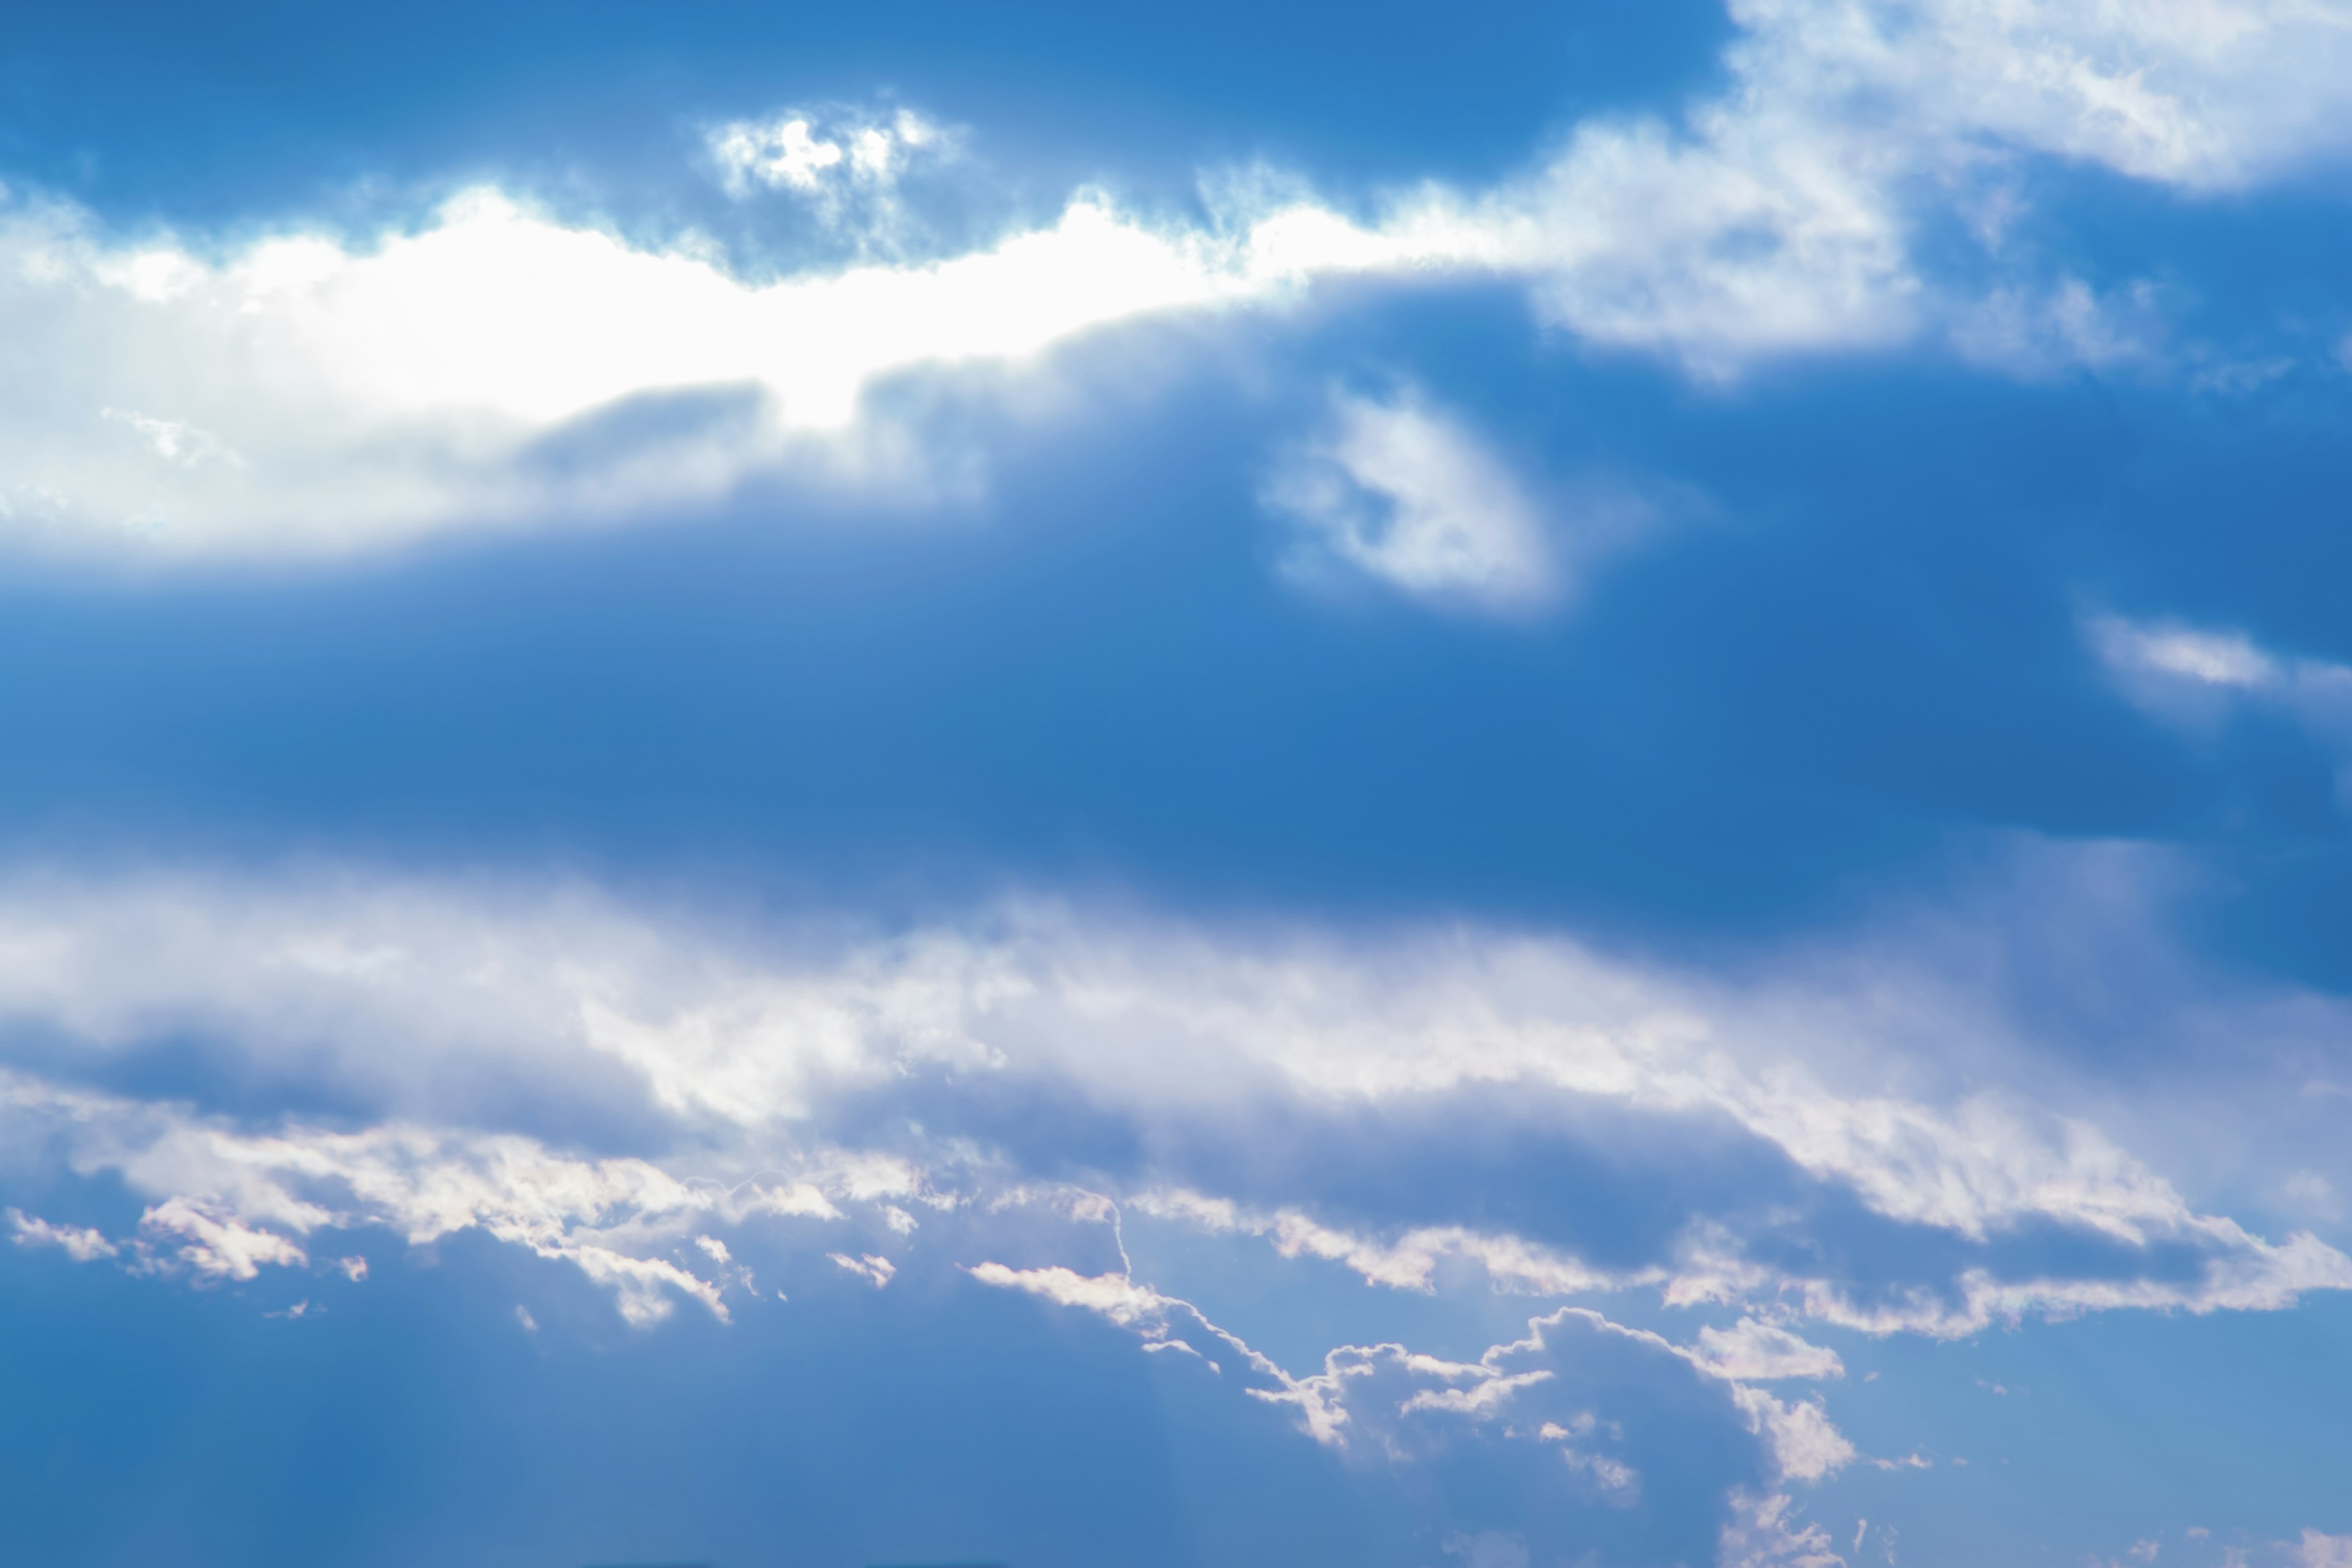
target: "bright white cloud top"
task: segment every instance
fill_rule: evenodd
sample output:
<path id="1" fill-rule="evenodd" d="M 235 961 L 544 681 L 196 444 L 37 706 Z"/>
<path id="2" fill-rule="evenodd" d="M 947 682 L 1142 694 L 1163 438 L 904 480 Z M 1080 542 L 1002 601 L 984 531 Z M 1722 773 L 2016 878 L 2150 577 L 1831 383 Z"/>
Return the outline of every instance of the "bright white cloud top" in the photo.
<path id="1" fill-rule="evenodd" d="M 1143 317 L 1281 305 L 1319 277 L 1466 272 L 1524 279 L 1544 317 L 1594 344 L 1664 354 L 1709 377 L 1766 354 L 1895 343 L 1945 321 L 1972 352 L 2007 363 L 2114 358 L 2116 327 L 2084 328 L 2079 281 L 2025 276 L 1992 304 L 1944 300 L 1908 254 L 1915 214 L 1951 205 L 1979 215 L 1992 247 L 2020 154 L 2082 161 L 2197 193 L 2231 188 L 2339 153 L 2352 109 L 2352 36 L 2341 7 L 2323 5 L 1739 5 L 1727 89 L 1680 122 L 1590 122 L 1528 173 L 1486 190 L 1401 189 L 1360 221 L 1313 198 L 1244 201 L 1203 226 L 1150 221 L 1083 194 L 1054 222 L 956 257 L 876 260 L 761 284 L 685 244 L 650 250 L 489 189 L 457 197 L 417 230 L 339 238 L 296 224 L 255 243 L 134 241 L 106 234 L 72 208 L 20 197 L 0 222 L 0 321 L 20 369 L 0 404 L 0 520 L 16 541 L 47 549 L 179 558 L 334 555 L 461 527 L 604 516 L 706 503 L 787 462 L 887 480 L 919 464 L 919 442 L 845 438 L 877 381 L 928 366 L 1021 363 L 1079 334 Z M 836 124 L 798 115 L 720 128 L 711 154 L 730 184 L 814 201 L 832 222 L 888 226 L 898 174 L 949 140 L 919 114 L 905 111 Z M 692 392 L 711 400 L 685 420 L 631 419 L 632 405 Z M 552 434 L 602 410 L 590 438 L 551 450 Z"/>

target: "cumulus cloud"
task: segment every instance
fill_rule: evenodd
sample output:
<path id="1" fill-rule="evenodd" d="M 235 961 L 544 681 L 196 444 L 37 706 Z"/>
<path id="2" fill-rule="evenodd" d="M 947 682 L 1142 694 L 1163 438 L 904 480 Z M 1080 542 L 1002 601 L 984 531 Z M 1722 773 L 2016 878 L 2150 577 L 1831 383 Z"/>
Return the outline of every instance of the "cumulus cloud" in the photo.
<path id="1" fill-rule="evenodd" d="M 1555 586 L 1553 551 L 1541 512 L 1510 468 L 1459 421 L 1433 408 L 1409 386 L 1385 401 L 1335 395 L 1328 434 L 1288 452 L 1263 495 L 1266 504 L 1294 520 L 1307 539 L 1297 563 L 1310 572 L 1335 563 L 1417 598 L 1501 612 L 1525 608 L 1549 598 Z"/>
<path id="2" fill-rule="evenodd" d="M 2192 0 L 2125 7 L 2058 0 L 1991 8 L 1948 0 L 1755 0 L 1737 5 L 1723 91 L 1675 120 L 1590 121 L 1527 170 L 1481 190 L 1427 185 L 1389 192 L 1351 217 L 1314 195 L 1238 181 L 1206 222 L 1150 222 L 1085 193 L 1049 223 L 921 263 L 877 254 L 765 284 L 748 281 L 690 244 L 652 248 L 537 212 L 515 193 L 473 191 L 415 230 L 345 237 L 299 226 L 245 245 L 110 235 L 72 206 L 17 200 L 0 211 L 0 324 L 26 370 L 0 398 L 0 526 L 20 546 L 176 558 L 342 554 L 454 528 L 617 515 L 721 499 L 751 475 L 787 469 L 863 483 L 904 482 L 921 442 L 857 414 L 877 380 L 929 366 L 1024 363 L 1080 333 L 1145 316 L 1278 305 L 1320 277 L 1483 275 L 1523 282 L 1547 319 L 1592 343 L 1670 356 L 1698 375 L 1727 376 L 1759 355 L 1894 343 L 1946 316 L 1966 353 L 2025 370 L 2142 357 L 2161 327 L 2145 293 L 2029 275 L 1948 298 L 1914 264 L 1909 236 L 1921 212 L 1983 195 L 2021 156 L 2067 157 L 2196 191 L 2235 187 L 2341 149 L 2352 102 L 2343 8 L 2281 0 Z M 778 192 L 867 238 L 887 238 L 904 177 L 955 140 L 914 110 L 797 112 L 718 127 L 709 154 L 732 189 Z M 1391 581 L 1473 587 L 1528 580 L 1522 530 L 1429 499 L 1478 473 L 1424 437 L 1420 459 L 1341 464 L 1405 510 L 1402 529 L 1340 525 L 1334 538 Z M 1347 426 L 1407 416 L 1342 408 L 1340 445 L 1359 448 Z"/>

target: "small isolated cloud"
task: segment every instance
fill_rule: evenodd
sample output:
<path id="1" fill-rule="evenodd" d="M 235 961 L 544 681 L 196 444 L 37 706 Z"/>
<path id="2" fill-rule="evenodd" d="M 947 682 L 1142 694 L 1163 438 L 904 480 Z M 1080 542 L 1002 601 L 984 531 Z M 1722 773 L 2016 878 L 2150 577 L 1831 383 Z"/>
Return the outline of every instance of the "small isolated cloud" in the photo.
<path id="1" fill-rule="evenodd" d="M 1305 537 L 1295 563 L 1308 572 L 1338 565 L 1421 600 L 1496 612 L 1523 610 L 1549 600 L 1558 585 L 1553 547 L 1538 507 L 1509 468 L 1462 421 L 1432 406 L 1417 390 L 1405 385 L 1384 400 L 1335 394 L 1328 432 L 1287 452 L 1263 493 L 1263 502 L 1297 525 Z"/>
<path id="2" fill-rule="evenodd" d="M 764 120 L 737 120 L 710 131 L 707 146 L 730 194 L 742 198 L 757 189 L 790 192 L 824 201 L 840 202 L 848 190 L 887 191 L 918 162 L 951 156 L 960 138 L 912 110 L 900 108 L 886 115 L 850 110 L 822 111 L 787 110 Z"/>
<path id="3" fill-rule="evenodd" d="M 2124 697 L 2153 716 L 2194 731 L 2209 731 L 2237 709 L 2249 705 L 2286 717 L 2336 758 L 2338 797 L 2352 805 L 2352 666 L 2329 660 L 2285 656 L 2263 647 L 2242 630 L 2194 627 L 2169 621 L 2139 622 L 2116 616 L 2093 616 L 2084 627 L 2087 642 Z"/>
<path id="4" fill-rule="evenodd" d="M 962 137 L 908 108 L 886 110 L 846 109 L 784 111 L 766 119 L 732 121 L 708 132 L 707 148 L 727 193 L 740 201 L 764 192 L 793 199 L 824 230 L 859 252 L 899 252 L 914 242 L 921 228 L 901 189 L 908 179 L 952 164 L 961 154 Z"/>
<path id="5" fill-rule="evenodd" d="M 58 1247 L 78 1263 L 117 1257 L 120 1249 L 95 1228 L 57 1225 L 37 1216 L 29 1216 L 13 1206 L 5 1212 L 14 1230 L 14 1240 L 18 1246 Z"/>
<path id="6" fill-rule="evenodd" d="M 856 1258 L 841 1252 L 831 1252 L 826 1255 L 831 1261 L 845 1271 L 866 1280 L 878 1289 L 887 1286 L 897 1272 L 896 1266 L 885 1257 L 870 1254 Z"/>

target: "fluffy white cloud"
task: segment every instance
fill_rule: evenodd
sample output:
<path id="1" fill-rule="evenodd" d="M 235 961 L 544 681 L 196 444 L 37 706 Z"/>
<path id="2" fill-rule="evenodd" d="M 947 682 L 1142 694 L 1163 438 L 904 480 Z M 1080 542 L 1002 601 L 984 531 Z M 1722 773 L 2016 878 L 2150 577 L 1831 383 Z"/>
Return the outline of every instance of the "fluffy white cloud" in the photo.
<path id="1" fill-rule="evenodd" d="M 1538 508 L 1509 468 L 1460 422 L 1440 412 L 1409 386 L 1385 401 L 1336 394 L 1328 433 L 1289 452 L 1265 491 L 1265 503 L 1295 520 L 1308 538 L 1298 564 L 1312 572 L 1335 563 L 1415 597 L 1501 612 L 1528 608 L 1549 598 L 1557 584 L 1553 548 Z"/>

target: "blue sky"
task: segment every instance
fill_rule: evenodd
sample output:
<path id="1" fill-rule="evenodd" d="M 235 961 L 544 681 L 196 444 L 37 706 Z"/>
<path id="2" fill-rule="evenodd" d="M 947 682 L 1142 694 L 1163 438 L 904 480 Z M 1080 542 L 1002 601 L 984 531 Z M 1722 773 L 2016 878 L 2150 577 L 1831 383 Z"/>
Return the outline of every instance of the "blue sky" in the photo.
<path id="1" fill-rule="evenodd" d="M 607 6 L 53 6 L 13 23 L 0 54 L 0 1529 L 9 1556 L 97 1564 L 1185 1565 L 2347 1568 L 2341 1430 L 2352 1377 L 2352 646 L 2343 476 L 2352 413 L 2352 12 L 2330 0 L 1763 0 L 1611 9 L 1482 2 L 1452 9 Z"/>

